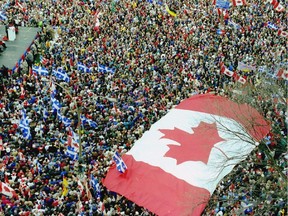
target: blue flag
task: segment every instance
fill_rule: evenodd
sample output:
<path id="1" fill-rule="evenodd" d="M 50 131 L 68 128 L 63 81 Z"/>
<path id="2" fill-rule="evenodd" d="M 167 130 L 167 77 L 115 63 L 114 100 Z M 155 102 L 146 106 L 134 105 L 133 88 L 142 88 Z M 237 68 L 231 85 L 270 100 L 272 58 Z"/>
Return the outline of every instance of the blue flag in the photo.
<path id="1" fill-rule="evenodd" d="M 270 22 L 267 22 L 266 24 L 268 28 L 270 28 L 276 30 L 278 29 L 278 26 Z"/>
<path id="2" fill-rule="evenodd" d="M 118 152 L 115 152 L 114 156 L 113 154 L 113 159 L 116 164 L 116 166 L 117 170 L 121 173 L 125 173 L 126 169 L 127 171 L 127 167 L 126 165 L 121 157 Z"/>
<path id="3" fill-rule="evenodd" d="M 241 26 L 230 19 L 229 21 L 228 19 L 228 24 L 232 27 L 239 30 L 241 27 Z"/>
<path id="4" fill-rule="evenodd" d="M 90 68 L 89 68 L 82 63 L 78 62 L 77 65 L 78 72 L 79 71 L 86 73 L 90 73 L 91 72 Z"/>
<path id="5" fill-rule="evenodd" d="M 44 76 L 48 76 L 49 75 L 49 71 L 44 67 L 38 66 L 32 66 L 32 71 L 36 73 L 38 75 Z"/>
<path id="6" fill-rule="evenodd" d="M 115 72 L 115 68 L 110 68 L 104 65 L 98 64 L 98 71 L 102 73 L 110 73 L 114 74 Z"/>
<path id="7" fill-rule="evenodd" d="M 70 79 L 67 73 L 61 68 L 57 68 L 57 70 L 54 70 L 53 68 L 53 74 L 58 80 L 62 80 L 66 82 L 69 82 L 70 80 Z"/>
<path id="8" fill-rule="evenodd" d="M 46 121 L 49 116 L 49 114 L 46 108 L 44 107 L 42 111 L 43 116 L 43 120 Z"/>
<path id="9" fill-rule="evenodd" d="M 163 5 L 163 2 L 158 0 L 155 0 L 155 2 L 152 0 L 148 0 L 146 1 L 152 4 L 155 3 L 161 5 Z"/>
<path id="10" fill-rule="evenodd" d="M 0 20 L 4 20 L 4 21 L 8 19 L 6 15 L 5 15 L 3 11 L 0 11 Z"/>
<path id="11" fill-rule="evenodd" d="M 38 173 L 42 173 L 43 169 L 43 167 L 39 162 L 37 159 L 36 165 L 38 172 Z"/>
<path id="12" fill-rule="evenodd" d="M 32 96 L 30 100 L 28 100 L 28 102 L 30 105 L 35 103 L 37 99 L 35 96 Z"/>
<path id="13" fill-rule="evenodd" d="M 101 194 L 100 184 L 99 183 L 97 179 L 91 174 L 90 181 L 91 185 L 96 196 L 96 198 L 100 198 Z"/>
<path id="14" fill-rule="evenodd" d="M 62 120 L 62 123 L 66 126 L 64 127 L 69 127 L 71 125 L 72 121 L 71 119 L 67 118 L 64 116 L 59 112 L 57 112 L 58 117 L 61 122 Z"/>
<path id="15" fill-rule="evenodd" d="M 23 138 L 27 140 L 33 139 L 32 138 L 30 131 L 30 128 L 28 118 L 27 118 L 25 110 L 22 110 L 22 117 L 19 124 L 19 127 L 22 133 Z"/>
<path id="16" fill-rule="evenodd" d="M 224 0 L 216 0 L 216 8 L 220 8 L 228 10 L 230 5 L 230 1 Z"/>
<path id="17" fill-rule="evenodd" d="M 66 151 L 65 155 L 69 157 L 73 160 L 78 160 L 78 154 L 75 148 L 71 146 L 68 146 Z"/>
<path id="18" fill-rule="evenodd" d="M 60 111 L 61 107 L 61 106 L 60 102 L 56 99 L 51 97 L 52 105 L 53 112 L 56 111 L 56 112 Z"/>
<path id="19" fill-rule="evenodd" d="M 97 128 L 98 127 L 97 123 L 89 119 L 88 122 L 89 126 L 93 128 Z"/>
<path id="20" fill-rule="evenodd" d="M 88 119 L 84 116 L 79 117 L 81 118 L 81 121 L 82 125 L 89 124 L 89 126 L 93 128 L 97 128 L 98 124 L 97 126 L 97 123 L 90 119 Z"/>
<path id="21" fill-rule="evenodd" d="M 71 125 L 72 121 L 72 120 L 63 116 L 62 121 L 62 123 L 66 126 L 64 127 L 69 127 Z"/>

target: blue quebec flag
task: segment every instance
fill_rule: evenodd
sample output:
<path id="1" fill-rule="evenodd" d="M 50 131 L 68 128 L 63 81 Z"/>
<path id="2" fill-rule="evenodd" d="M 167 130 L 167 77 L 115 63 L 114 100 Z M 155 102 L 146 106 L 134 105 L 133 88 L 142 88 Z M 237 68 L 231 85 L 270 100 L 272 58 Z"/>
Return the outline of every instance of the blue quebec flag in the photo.
<path id="1" fill-rule="evenodd" d="M 99 182 L 98 181 L 91 173 L 90 180 L 90 182 L 94 192 L 97 198 L 99 197 L 100 198 L 101 191 Z"/>
<path id="2" fill-rule="evenodd" d="M 104 65 L 98 64 L 98 72 L 103 73 L 109 73 L 114 74 L 116 70 L 115 68 L 110 68 Z"/>
<path id="3" fill-rule="evenodd" d="M 32 66 L 32 71 L 36 73 L 38 75 L 44 76 L 48 76 L 49 75 L 49 71 L 44 67 L 38 66 Z"/>
<path id="4" fill-rule="evenodd" d="M 117 170 L 121 173 L 125 173 L 126 169 L 127 171 L 127 167 L 126 165 L 121 157 L 118 152 L 115 152 L 114 156 L 113 154 L 113 159 L 116 164 L 116 166 Z"/>
<path id="5" fill-rule="evenodd" d="M 67 73 L 61 68 L 57 68 L 57 70 L 53 70 L 52 72 L 55 77 L 59 80 L 64 80 L 62 81 L 69 82 L 70 80 L 70 79 Z"/>
<path id="6" fill-rule="evenodd" d="M 32 138 L 30 131 L 29 122 L 27 117 L 26 114 L 25 110 L 23 108 L 22 113 L 22 117 L 19 124 L 19 127 L 22 133 L 23 138 L 27 140 L 31 140 Z"/>
<path id="7" fill-rule="evenodd" d="M 75 148 L 70 146 L 68 146 L 66 151 L 65 155 L 69 157 L 73 160 L 78 160 L 78 154 Z"/>
<path id="8" fill-rule="evenodd" d="M 90 68 L 89 68 L 82 63 L 80 62 L 78 62 L 77 65 L 77 69 L 80 71 L 86 73 L 84 72 L 89 73 L 91 72 Z"/>

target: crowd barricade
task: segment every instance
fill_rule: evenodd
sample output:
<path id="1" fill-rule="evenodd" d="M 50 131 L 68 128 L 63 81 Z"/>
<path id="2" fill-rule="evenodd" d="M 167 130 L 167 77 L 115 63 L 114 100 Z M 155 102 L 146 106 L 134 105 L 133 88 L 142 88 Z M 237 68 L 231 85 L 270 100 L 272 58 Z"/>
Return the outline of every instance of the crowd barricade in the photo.
<path id="1" fill-rule="evenodd" d="M 20 59 L 16 62 L 15 66 L 11 69 L 9 69 L 9 74 L 11 75 L 17 71 L 17 70 L 24 61 L 27 55 L 31 48 L 31 47 L 35 42 L 35 41 L 39 36 L 38 32 L 37 35 L 36 35 L 31 43 L 24 53 L 22 55 Z"/>

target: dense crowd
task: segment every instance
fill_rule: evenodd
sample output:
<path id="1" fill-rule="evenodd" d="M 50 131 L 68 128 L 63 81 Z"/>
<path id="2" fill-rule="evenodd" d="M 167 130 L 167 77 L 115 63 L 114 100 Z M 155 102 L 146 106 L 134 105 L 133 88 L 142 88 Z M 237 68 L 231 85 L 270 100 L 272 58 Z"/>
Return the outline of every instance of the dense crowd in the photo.
<path id="1" fill-rule="evenodd" d="M 106 189 L 101 182 L 112 162 L 112 156 L 116 150 L 122 154 L 129 150 L 135 141 L 154 123 L 182 100 L 194 94 L 210 93 L 228 96 L 235 85 L 243 85 L 233 77 L 220 73 L 220 61 L 229 69 L 245 77 L 247 83 L 257 85 L 260 71 L 254 70 L 246 72 L 237 70 L 239 61 L 252 65 L 274 68 L 287 60 L 287 38 L 279 36 L 275 30 L 266 26 L 267 22 L 275 23 L 283 32 L 287 30 L 286 20 L 287 12 L 276 12 L 270 3 L 256 0 L 246 6 L 230 7 L 228 16 L 219 16 L 211 1 L 170 1 L 169 8 L 177 13 L 176 18 L 166 12 L 163 4 L 158 1 L 94 1 L 46 0 L 21 1 L 21 7 L 12 1 L 5 10 L 8 18 L 23 26 L 39 27 L 39 36 L 35 41 L 24 61 L 11 76 L 1 76 L 0 101 L 0 133 L 3 144 L 1 151 L 0 178 L 16 191 L 19 197 L 9 198 L 2 196 L 0 211 L 6 215 L 153 215 L 149 211 Z M 211 204 L 205 211 L 204 215 L 228 215 L 253 214 L 252 197 L 260 197 L 267 202 L 261 204 L 276 206 L 265 215 L 284 215 L 287 206 L 285 200 L 278 200 L 276 193 L 287 189 L 280 179 L 276 181 L 268 161 L 264 169 L 259 168 L 255 159 L 266 160 L 257 150 L 258 157 L 249 157 L 246 162 L 236 168 L 235 180 L 226 182 L 221 182 L 211 199 L 216 204 Z M 55 98 L 61 102 L 61 114 L 72 120 L 69 128 L 80 133 L 84 155 L 81 161 L 73 160 L 66 155 L 67 137 L 71 132 L 52 110 L 50 97 L 52 85 L 57 82 Z M 279 107 L 271 96 L 271 103 L 275 103 L 275 108 L 264 113 L 277 127 L 267 138 L 271 151 L 279 142 L 286 146 L 287 131 L 286 106 Z M 18 127 L 24 107 L 29 120 L 32 139 L 24 139 Z M 80 179 L 85 189 L 79 189 L 79 172 L 86 176 L 94 175 L 100 183 L 101 192 L 99 197 L 86 178 Z M 61 67 L 69 74 L 70 82 L 56 80 L 52 73 L 52 69 Z M 49 71 L 49 76 L 35 76 L 31 71 L 32 64 L 44 67 Z M 96 128 L 87 124 L 79 126 L 78 110 L 87 118 L 98 123 Z M 276 154 L 277 164 L 284 169 L 287 164 L 287 157 L 281 152 Z M 255 181 L 262 181 L 261 186 L 271 188 L 271 194 L 262 193 L 260 188 L 253 188 Z M 77 62 L 84 63 L 90 70 L 89 74 L 78 70 Z M 114 69 L 105 73 L 98 72 L 98 64 Z M 63 195 L 63 178 L 67 179 L 69 185 L 67 194 Z M 217 34 L 218 28 L 226 30 L 224 35 Z M 262 101 L 270 100 L 266 98 L 256 101 L 260 107 Z M 43 118 L 43 110 L 49 110 L 47 117 Z M 234 192 L 238 188 L 243 188 L 241 194 Z M 266 175 L 270 177 L 270 182 L 264 181 Z M 231 20 L 241 27 L 231 25 Z M 241 197 L 242 202 L 233 202 Z M 248 207 L 243 208 L 244 202 Z"/>

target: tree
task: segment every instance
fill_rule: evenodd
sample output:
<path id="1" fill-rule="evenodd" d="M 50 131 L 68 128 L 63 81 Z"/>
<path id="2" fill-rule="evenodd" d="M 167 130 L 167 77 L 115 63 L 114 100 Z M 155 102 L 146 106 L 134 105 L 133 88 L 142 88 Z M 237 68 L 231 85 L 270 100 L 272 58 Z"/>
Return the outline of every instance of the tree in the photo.
<path id="1" fill-rule="evenodd" d="M 248 157 L 240 163 L 236 165 L 232 172 L 223 179 L 213 194 L 203 214 L 205 215 L 216 209 L 216 212 L 223 209 L 231 215 L 245 215 L 243 214 L 270 215 L 274 214 L 283 215 L 287 210 L 287 121 L 285 121 L 286 103 L 287 93 L 285 85 L 287 84 L 285 80 L 277 80 L 272 78 L 262 77 L 256 77 L 251 84 L 240 85 L 236 84 L 229 90 L 229 97 L 234 101 L 240 104 L 246 103 L 258 110 L 259 113 L 264 116 L 267 121 L 271 123 L 271 130 L 263 140 L 258 143 L 254 144 L 255 142 L 243 134 L 233 134 L 256 146 Z M 256 127 L 255 122 L 250 122 L 252 127 Z M 224 130 L 229 130 L 229 128 L 224 128 Z M 228 132 L 235 133 L 233 131 Z"/>

